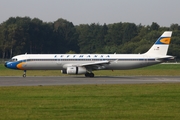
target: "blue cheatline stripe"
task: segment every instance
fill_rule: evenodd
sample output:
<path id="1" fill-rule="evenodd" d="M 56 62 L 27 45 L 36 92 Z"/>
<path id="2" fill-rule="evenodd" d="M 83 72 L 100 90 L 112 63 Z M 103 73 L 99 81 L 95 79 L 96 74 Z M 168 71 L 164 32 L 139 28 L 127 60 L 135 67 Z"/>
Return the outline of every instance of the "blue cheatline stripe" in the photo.
<path id="1" fill-rule="evenodd" d="M 82 59 L 84 58 L 80 59 L 75 59 L 71 58 L 73 59 L 70 58 L 68 59 L 30 59 L 21 61 L 18 63 L 22 62 L 26 62 L 37 61 L 48 61 L 46 62 L 51 61 L 57 61 L 55 62 L 59 61 L 57 62 L 64 61 L 107 61 L 105 60 L 110 61 L 117 61 L 115 60 L 121 61 L 142 61 L 147 60 L 145 61 L 149 60 L 147 61 L 153 61 L 156 59 L 154 58 L 146 58 L 148 59 L 144 58 L 133 58 L 127 59 L 129 58 L 121 59 L 116 58 L 116 60 L 115 58 L 111 59 Z"/>

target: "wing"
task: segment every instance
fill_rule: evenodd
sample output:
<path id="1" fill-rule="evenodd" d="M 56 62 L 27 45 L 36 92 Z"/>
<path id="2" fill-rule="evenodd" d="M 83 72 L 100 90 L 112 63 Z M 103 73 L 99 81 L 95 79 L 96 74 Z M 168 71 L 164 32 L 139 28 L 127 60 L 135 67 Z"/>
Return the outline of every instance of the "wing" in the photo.
<path id="1" fill-rule="evenodd" d="M 67 69 L 67 67 L 73 67 L 71 66 L 78 67 L 85 67 L 86 69 L 93 70 L 98 70 L 103 69 L 106 67 L 103 65 L 107 64 L 105 65 L 110 64 L 110 61 L 104 60 L 106 61 L 93 61 L 85 63 L 70 64 L 65 64 L 64 63 L 63 68 Z"/>
<path id="2" fill-rule="evenodd" d="M 71 66 L 80 67 L 86 67 L 86 69 L 93 70 L 98 70 L 103 69 L 106 67 L 103 65 L 111 63 L 108 61 L 93 61 L 91 62 L 84 63 L 80 64 L 82 63 L 76 64 L 67 64 L 63 65 L 63 68 L 66 68 Z"/>
<path id="3" fill-rule="evenodd" d="M 80 64 L 77 66 L 82 66 L 88 68 L 86 69 L 95 70 L 105 69 L 105 66 L 103 65 L 111 63 L 108 61 L 95 61 L 97 62 L 92 62 L 88 63 Z"/>
<path id="4" fill-rule="evenodd" d="M 95 61 L 97 62 L 93 62 L 81 64 L 77 65 L 80 66 L 84 66 L 84 67 L 88 66 L 101 65 L 105 64 L 109 64 L 109 61 L 97 61 L 99 62 Z"/>

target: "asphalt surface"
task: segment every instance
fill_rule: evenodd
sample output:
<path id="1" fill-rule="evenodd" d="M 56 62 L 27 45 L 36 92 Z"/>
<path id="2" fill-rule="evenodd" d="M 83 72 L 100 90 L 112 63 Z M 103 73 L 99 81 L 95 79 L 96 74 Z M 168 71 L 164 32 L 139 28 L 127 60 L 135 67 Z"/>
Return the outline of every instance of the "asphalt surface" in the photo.
<path id="1" fill-rule="evenodd" d="M 69 77 L 25 77 L 27 78 L 19 77 L 0 77 L 0 86 L 36 86 L 59 85 L 78 85 L 95 84 L 138 84 L 157 83 L 180 83 L 180 76 L 141 76 L 99 76 L 92 78 L 87 78 L 83 76 L 71 76 Z"/>

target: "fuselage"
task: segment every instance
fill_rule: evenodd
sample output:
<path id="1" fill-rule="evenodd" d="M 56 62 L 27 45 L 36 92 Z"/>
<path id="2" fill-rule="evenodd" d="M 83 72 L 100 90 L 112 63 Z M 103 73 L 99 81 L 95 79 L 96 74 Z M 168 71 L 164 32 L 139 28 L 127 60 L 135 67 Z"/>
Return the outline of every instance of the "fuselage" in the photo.
<path id="1" fill-rule="evenodd" d="M 147 56 L 143 54 L 25 54 L 23 55 L 19 55 L 12 58 L 12 62 L 10 62 L 6 63 L 6 67 L 14 69 L 29 70 L 60 70 L 67 69 L 67 67 L 72 66 L 80 66 L 83 64 L 89 64 L 99 62 L 107 61 L 110 63 L 106 64 L 102 64 L 98 65 L 99 64 L 95 64 L 91 67 L 93 71 L 94 70 L 101 70 L 99 69 L 106 70 L 118 70 L 131 69 L 143 67 L 160 63 L 161 61 L 156 58 L 152 56 Z M 85 66 L 88 68 L 88 65 Z"/>

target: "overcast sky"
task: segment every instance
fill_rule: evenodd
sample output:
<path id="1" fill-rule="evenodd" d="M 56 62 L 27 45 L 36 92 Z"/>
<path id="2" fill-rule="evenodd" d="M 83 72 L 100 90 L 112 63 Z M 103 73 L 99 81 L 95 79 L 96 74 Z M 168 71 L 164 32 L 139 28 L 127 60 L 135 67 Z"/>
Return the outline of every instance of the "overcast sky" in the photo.
<path id="1" fill-rule="evenodd" d="M 10 17 L 16 17 L 18 16 L 23 17 L 27 16 L 31 18 L 38 18 L 46 22 L 55 22 L 58 18 L 62 18 L 67 20 L 71 22 L 75 25 L 84 24 L 98 23 L 102 24 L 106 23 L 107 24 L 121 22 L 131 22 L 136 24 L 151 25 L 153 21 L 157 23 L 161 26 L 165 26 L 169 27 L 172 23 L 176 23 L 180 24 L 180 0 L 0 0 L 0 23 L 4 22 Z"/>

